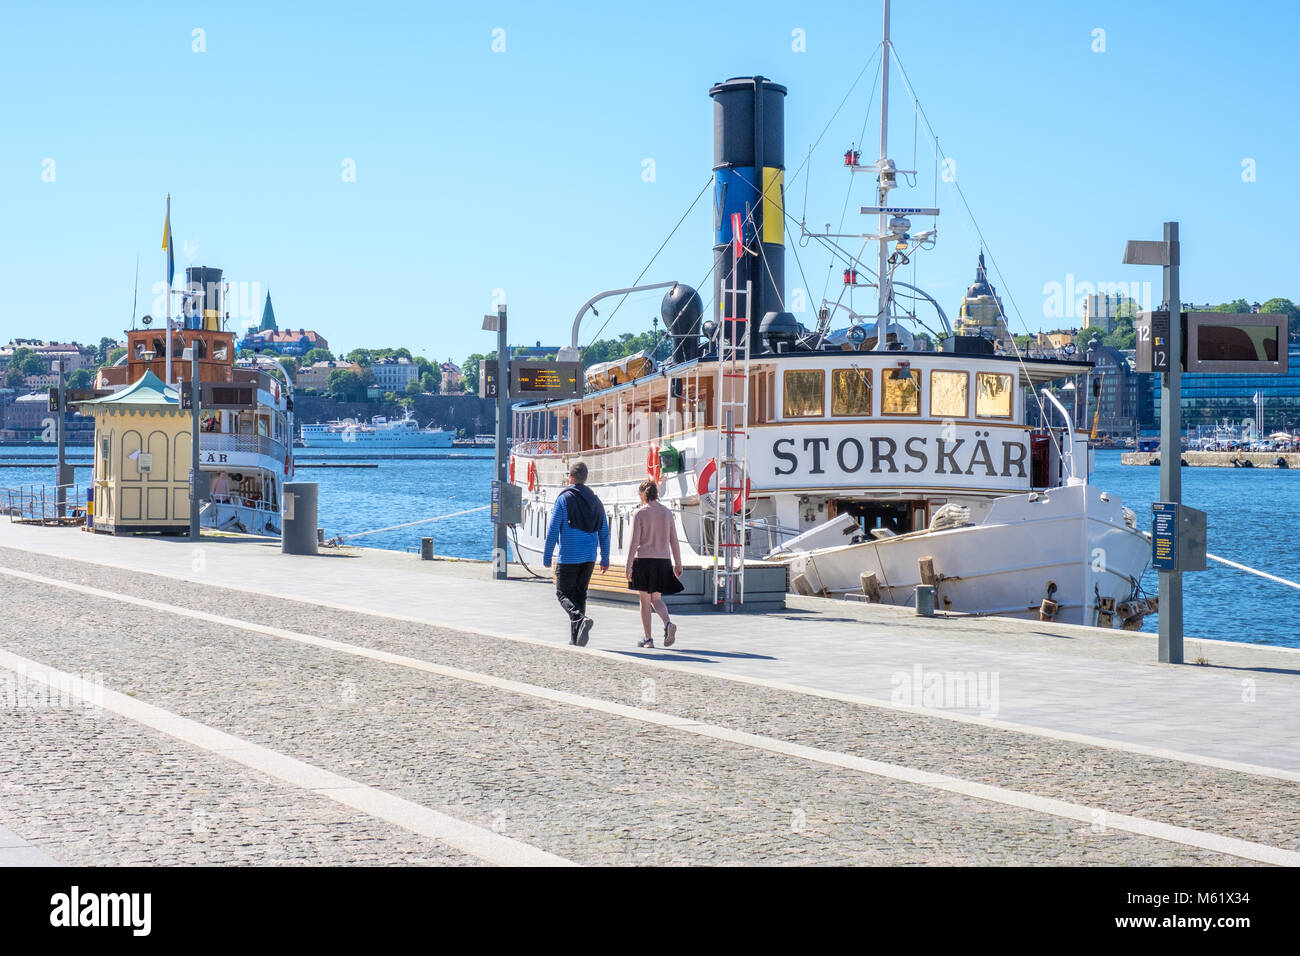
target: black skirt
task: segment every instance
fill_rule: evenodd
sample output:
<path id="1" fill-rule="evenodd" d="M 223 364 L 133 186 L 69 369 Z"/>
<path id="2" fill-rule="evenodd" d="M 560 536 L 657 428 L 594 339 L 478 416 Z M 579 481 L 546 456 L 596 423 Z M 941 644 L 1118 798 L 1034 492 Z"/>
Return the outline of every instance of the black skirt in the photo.
<path id="1" fill-rule="evenodd" d="M 633 561 L 631 579 L 628 585 L 629 589 L 650 593 L 677 594 L 685 589 L 673 572 L 673 565 L 671 559 L 661 558 L 638 558 Z"/>

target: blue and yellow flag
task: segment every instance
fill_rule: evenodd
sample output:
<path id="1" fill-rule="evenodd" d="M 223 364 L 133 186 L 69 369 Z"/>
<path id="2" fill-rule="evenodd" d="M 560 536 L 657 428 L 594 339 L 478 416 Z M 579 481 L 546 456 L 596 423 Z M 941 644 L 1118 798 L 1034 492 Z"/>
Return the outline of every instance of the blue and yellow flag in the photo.
<path id="1" fill-rule="evenodd" d="M 172 285 L 174 274 L 174 253 L 170 223 L 170 194 L 167 198 L 167 205 L 162 242 L 162 249 L 167 252 L 167 275 L 168 285 Z"/>

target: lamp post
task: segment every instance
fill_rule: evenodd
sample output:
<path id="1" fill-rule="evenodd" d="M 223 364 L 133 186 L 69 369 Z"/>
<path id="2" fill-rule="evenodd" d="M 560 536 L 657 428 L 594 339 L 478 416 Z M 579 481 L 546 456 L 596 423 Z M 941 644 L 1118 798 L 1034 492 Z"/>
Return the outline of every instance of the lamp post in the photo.
<path id="1" fill-rule="evenodd" d="M 70 471 L 66 463 L 65 437 L 66 425 L 66 382 L 64 372 L 64 359 L 60 357 L 54 360 L 53 367 L 57 375 L 57 401 L 58 409 L 56 416 L 57 463 L 56 472 L 56 492 L 57 514 L 60 519 L 66 517 L 66 500 L 67 488 L 71 482 Z"/>
<path id="2" fill-rule="evenodd" d="M 1164 222 L 1162 241 L 1129 241 L 1126 246 L 1123 264 L 1162 266 L 1164 304 L 1169 316 L 1167 348 L 1168 364 L 1160 379 L 1161 416 L 1160 435 L 1160 499 L 1178 509 L 1181 505 L 1181 411 L 1182 333 L 1179 265 L 1180 261 L 1179 223 Z M 1160 569 L 1159 573 L 1158 660 L 1165 663 L 1184 663 L 1182 571 Z"/>
<path id="3" fill-rule="evenodd" d="M 189 359 L 191 366 L 191 437 L 192 441 L 191 460 L 189 541 L 198 541 L 200 537 L 199 499 L 201 491 L 199 438 L 200 434 L 199 423 L 200 407 L 199 384 L 198 341 L 196 337 L 183 352 L 182 359 Z"/>
<path id="4" fill-rule="evenodd" d="M 509 413 L 509 356 L 507 342 L 507 310 L 505 304 L 500 304 L 496 316 L 484 316 L 483 330 L 497 332 L 496 414 L 495 441 L 495 478 L 503 485 L 509 481 L 508 467 Z M 507 578 L 507 526 L 503 521 L 493 525 L 493 553 L 492 562 L 494 579 L 503 580 Z"/>

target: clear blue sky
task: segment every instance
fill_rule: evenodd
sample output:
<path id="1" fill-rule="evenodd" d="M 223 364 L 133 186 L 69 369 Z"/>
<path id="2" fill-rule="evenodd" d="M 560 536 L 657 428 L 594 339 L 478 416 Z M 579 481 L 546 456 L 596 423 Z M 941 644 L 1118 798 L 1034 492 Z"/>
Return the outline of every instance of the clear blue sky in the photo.
<path id="1" fill-rule="evenodd" d="M 128 325 L 136 254 L 140 254 L 140 313 L 153 309 L 152 284 L 161 278 L 164 196 L 171 192 L 180 271 L 187 241 L 198 263 L 223 267 L 231 279 L 271 289 L 280 326 L 316 328 L 337 349 L 403 345 L 436 359 L 461 359 L 494 343 L 479 325 L 500 287 L 510 307 L 514 343 L 565 341 L 575 308 L 592 292 L 633 281 L 708 178 L 712 159 L 710 84 L 728 76 L 762 73 L 787 86 L 787 166 L 792 174 L 879 42 L 880 3 L 432 4 L 320 2 L 308 7 L 260 2 L 182 5 L 20 4 L 6 7 L 0 50 L 0 341 L 22 335 L 96 342 Z M 1039 3 L 896 0 L 893 39 L 1002 271 L 998 290 L 1014 299 L 1030 329 L 1072 324 L 1043 316 L 1046 282 L 1152 280 L 1158 297 L 1158 271 L 1118 265 L 1125 238 L 1158 238 L 1163 219 L 1182 221 L 1184 298 L 1198 302 L 1280 295 L 1300 300 L 1295 224 L 1300 215 L 1296 10 L 1290 3 L 1150 2 Z M 872 76 L 866 76 L 812 157 L 808 223 L 839 222 L 847 185 L 839 154 L 862 131 Z M 940 186 L 940 247 L 918 257 L 918 278 L 952 313 L 971 278 L 977 244 L 956 198 Z M 699 282 L 710 268 L 710 204 L 705 197 L 645 278 Z M 901 168 L 913 164 L 913 114 L 895 74 L 891 152 Z M 628 302 L 604 334 L 646 329 L 659 304 L 652 294 Z M 924 185 L 895 199 L 929 204 L 934 160 L 922 135 L 917 158 Z M 801 253 L 815 304 L 827 279 L 827 259 L 811 248 Z M 789 210 L 802 212 L 805 177 L 788 182 Z M 871 177 L 859 175 L 850 208 L 870 201 Z M 863 159 L 875 159 L 874 104 Z M 1242 160 L 1254 159 L 1256 182 L 1242 182 Z M 788 286 L 805 284 L 787 252 Z M 807 52 L 792 51 L 793 30 L 805 31 Z M 495 28 L 505 30 L 505 53 L 491 50 Z M 346 159 L 355 160 L 356 182 L 341 180 Z M 1105 52 L 1093 52 L 1095 28 L 1105 29 Z M 643 182 L 644 159 L 655 160 L 655 181 Z M 192 52 L 199 27 L 207 52 Z M 848 229 L 871 224 L 850 214 Z M 55 181 L 41 180 L 51 158 Z"/>

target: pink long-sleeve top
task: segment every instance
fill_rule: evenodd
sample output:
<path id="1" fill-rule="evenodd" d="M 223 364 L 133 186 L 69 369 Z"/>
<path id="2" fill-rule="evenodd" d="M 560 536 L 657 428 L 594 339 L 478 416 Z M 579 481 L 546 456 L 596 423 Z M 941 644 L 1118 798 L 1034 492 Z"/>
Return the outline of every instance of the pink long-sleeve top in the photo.
<path id="1" fill-rule="evenodd" d="M 635 558 L 670 558 L 676 566 L 681 564 L 680 551 L 672 512 L 658 501 L 652 501 L 638 509 L 633 516 L 630 542 L 627 551 L 629 569 Z"/>

